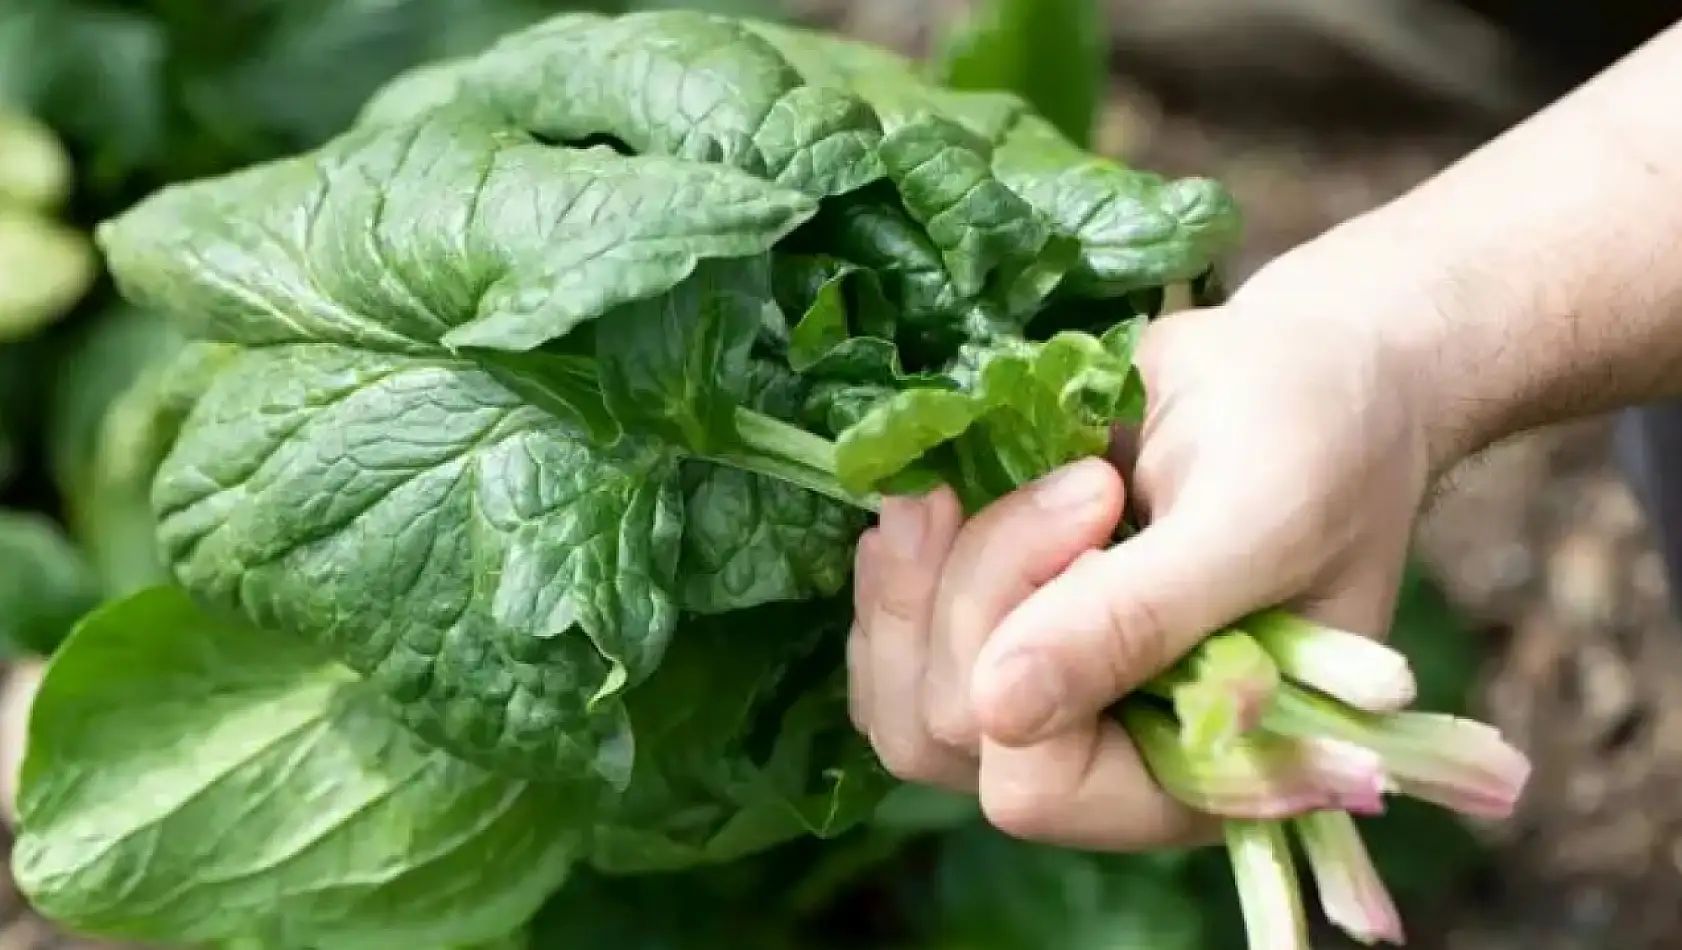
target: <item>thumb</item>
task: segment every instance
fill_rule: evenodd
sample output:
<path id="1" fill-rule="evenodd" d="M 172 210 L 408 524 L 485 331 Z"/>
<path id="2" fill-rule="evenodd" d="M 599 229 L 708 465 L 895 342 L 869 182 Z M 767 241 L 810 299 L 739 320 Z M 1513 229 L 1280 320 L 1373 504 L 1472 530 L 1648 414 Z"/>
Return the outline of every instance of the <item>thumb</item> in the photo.
<path id="1" fill-rule="evenodd" d="M 1105 551 L 1089 553 L 1020 604 L 1000 623 L 978 658 L 972 674 L 970 700 L 979 727 L 992 741 L 1011 746 L 1028 746 L 1092 717 L 1179 659 L 1205 637 L 1246 614 L 1280 599 L 1293 579 L 1280 576 L 1284 560 L 1277 549 L 1254 545 L 1255 536 L 1239 527 L 1245 523 L 1214 507 L 1182 504 L 1136 536 Z"/>

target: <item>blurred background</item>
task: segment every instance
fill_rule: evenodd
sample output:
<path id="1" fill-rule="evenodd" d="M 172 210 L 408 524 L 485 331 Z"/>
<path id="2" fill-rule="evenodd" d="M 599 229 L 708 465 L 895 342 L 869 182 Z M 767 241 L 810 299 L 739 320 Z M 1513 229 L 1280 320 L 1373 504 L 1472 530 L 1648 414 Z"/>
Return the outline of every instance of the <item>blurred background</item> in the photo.
<path id="1" fill-rule="evenodd" d="M 1093 148 L 1156 171 L 1217 176 L 1234 191 L 1247 217 L 1247 239 L 1231 270 L 1234 284 L 1289 247 L 1403 191 L 1623 55 L 1679 16 L 1674 5 L 1651 0 L 1599 4 L 1509 0 L 1097 0 L 1098 17 L 1057 21 L 1072 4 L 1045 0 L 1025 22 L 965 0 L 716 0 L 680 3 L 568 3 L 537 0 L 0 0 L 0 113 L 39 120 L 63 146 L 68 178 L 29 208 L 36 238 L 81 229 L 156 186 L 308 147 L 339 130 L 378 82 L 418 61 L 475 49 L 499 33 L 556 9 L 686 5 L 825 25 L 918 56 L 969 58 L 968 73 L 1033 87 L 1090 53 Z M 1418 562 L 1398 612 L 1397 633 L 1439 707 L 1462 706 L 1500 725 L 1538 765 L 1519 817 L 1497 828 L 1465 828 L 1437 814 L 1401 809 L 1369 830 L 1380 862 L 1404 902 L 1412 946 L 1432 950 L 1659 950 L 1682 938 L 1682 626 L 1671 617 L 1665 578 L 1635 502 L 1610 465 L 1609 425 L 1597 419 L 1508 443 L 1455 472 L 1418 538 Z M 1213 950 L 1237 947 L 1228 883 L 1192 856 L 1100 861 L 1030 849 L 967 826 L 924 848 L 853 842 L 772 895 L 752 868 L 698 885 L 711 909 L 733 900 L 789 923 L 775 944 L 826 943 L 839 931 L 853 947 L 938 943 L 953 950 Z M 25 552 L 0 545 L 0 570 L 36 577 L 55 556 L 93 561 L 104 593 L 123 587 L 126 552 L 98 498 L 78 504 L 75 491 L 103 403 L 149 346 L 147 333 L 70 251 L 56 259 L 69 289 L 7 313 L 9 287 L 45 266 L 13 250 L 27 201 L 6 195 L 7 126 L 0 124 L 0 466 L 14 473 L 0 501 L 62 515 L 74 551 L 55 538 Z M 661 937 L 605 930 L 571 933 L 566 945 L 633 940 L 674 950 L 749 942 L 733 931 L 719 938 L 711 911 L 680 914 L 668 881 L 657 892 L 571 898 L 652 907 L 675 921 Z M 56 933 L 7 892 L 0 901 L 0 949 L 94 946 Z M 1 753 L 13 746 L 27 664 L 24 644 L 0 700 Z M 898 821 L 954 827 L 918 814 L 910 801 Z"/>

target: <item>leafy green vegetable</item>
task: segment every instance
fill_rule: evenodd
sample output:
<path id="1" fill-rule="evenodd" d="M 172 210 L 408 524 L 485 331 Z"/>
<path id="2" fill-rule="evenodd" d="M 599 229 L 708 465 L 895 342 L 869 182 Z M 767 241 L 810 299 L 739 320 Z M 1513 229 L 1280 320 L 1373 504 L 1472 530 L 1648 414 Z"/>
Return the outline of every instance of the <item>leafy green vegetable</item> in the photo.
<path id="1" fill-rule="evenodd" d="M 458 755 L 513 774 L 601 780 L 635 794 L 636 696 L 666 657 L 683 611 L 715 614 L 834 595 L 844 584 L 861 504 L 933 452 L 956 460 L 933 468 L 983 498 L 1104 445 L 1110 422 L 1137 415 L 1143 399 L 1129 362 L 1138 327 L 1031 343 L 1019 334 L 1076 259 L 1080 244 L 993 175 L 993 140 L 981 134 L 971 98 L 906 79 L 902 97 L 847 73 L 849 87 L 811 81 L 827 56 L 838 73 L 875 54 L 757 23 L 668 11 L 609 18 L 574 13 L 510 36 L 483 53 L 395 82 L 356 126 L 314 152 L 158 192 L 98 232 L 120 289 L 192 335 L 242 348 L 165 434 L 180 434 L 161 461 L 152 495 L 163 550 L 178 579 L 203 599 L 319 643 L 395 701 L 404 723 Z M 906 313 L 921 370 L 905 372 L 897 311 L 908 299 L 873 276 L 895 268 L 778 249 L 824 239 L 820 202 L 886 209 L 925 241 L 943 290 L 921 313 Z M 798 426 L 815 406 L 841 403 L 806 384 L 868 380 L 879 387 L 835 444 Z M 649 106 L 637 76 L 725 69 L 735 82 L 709 82 L 703 99 Z M 790 377 L 774 407 L 752 385 L 765 365 Z M 902 111 L 911 100 L 955 107 L 950 116 Z M 792 326 L 778 302 L 806 300 Z"/>
<path id="2" fill-rule="evenodd" d="M 390 719 L 380 698 L 344 668 L 298 642 L 206 614 L 177 588 L 154 588 L 105 606 L 84 621 L 49 668 L 34 704 L 19 803 L 22 831 L 13 860 L 20 885 L 42 912 L 101 932 L 133 939 L 206 945 L 250 934 L 286 946 L 378 947 L 435 946 L 496 938 L 531 914 L 566 874 L 585 846 L 576 815 L 589 813 L 589 794 L 497 777 L 418 743 Z"/>
<path id="3" fill-rule="evenodd" d="M 598 868 L 615 873 L 682 869 L 740 858 L 802 835 L 833 837 L 867 817 L 888 787 L 887 777 L 846 718 L 846 687 L 840 653 L 848 614 L 836 605 L 783 603 L 691 621 L 680 628 L 655 680 L 629 698 L 629 715 L 641 746 L 625 799 L 606 826 L 597 827 L 593 860 Z"/>
<path id="4" fill-rule="evenodd" d="M 255 164 L 161 187 L 99 226 L 98 242 L 136 322 L 111 321 L 73 350 L 89 388 L 63 384 L 52 468 L 100 590 L 129 595 L 93 614 L 57 653 L 37 704 L 23 787 L 22 881 L 48 913 L 83 931 L 152 940 L 299 949 L 520 942 L 519 927 L 558 888 L 529 945 L 607 939 L 670 945 L 682 937 L 624 916 L 585 921 L 583 906 L 641 914 L 643 882 L 742 881 L 737 907 L 786 872 L 790 903 L 765 910 L 767 936 L 919 848 L 933 860 L 921 929 L 935 945 L 1131 942 L 1189 948 L 1201 939 L 1182 864 L 1083 857 L 980 835 L 976 813 L 899 795 L 847 717 L 844 649 L 853 548 L 880 496 L 947 483 L 975 508 L 1070 460 L 1103 452 L 1115 423 L 1139 420 L 1147 398 L 1132 355 L 1171 285 L 1205 289 L 1238 227 L 1230 196 L 1207 179 L 1167 180 L 1088 153 L 1062 110 L 992 66 L 978 38 L 958 68 L 978 90 L 939 86 L 907 59 L 820 33 L 693 11 L 567 12 L 473 50 L 466 43 L 387 84 L 314 111 L 268 102 L 184 161 L 212 168 L 230 154 L 262 154 Z M 324 67 L 311 42 L 372 11 L 307 5 L 320 25 L 277 12 L 202 12 L 203 22 L 264 24 L 243 51 L 162 49 L 172 108 L 230 110 L 273 79 Z M 275 158 L 258 142 L 330 137 Z M 140 721 L 162 722 L 170 744 L 135 736 Z M 798 869 L 814 839 L 845 839 Z"/>
<path id="5" fill-rule="evenodd" d="M 246 350 L 210 384 L 157 477 L 153 496 L 163 548 L 185 586 L 214 602 L 241 608 L 258 624 L 309 634 L 398 701 L 405 720 L 426 736 L 523 775 L 595 775 L 621 785 L 631 769 L 631 736 L 616 694 L 651 674 L 677 621 L 676 578 L 683 522 L 676 458 L 654 445 L 627 441 L 614 450 L 596 450 L 467 362 L 376 354 L 319 343 Z"/>

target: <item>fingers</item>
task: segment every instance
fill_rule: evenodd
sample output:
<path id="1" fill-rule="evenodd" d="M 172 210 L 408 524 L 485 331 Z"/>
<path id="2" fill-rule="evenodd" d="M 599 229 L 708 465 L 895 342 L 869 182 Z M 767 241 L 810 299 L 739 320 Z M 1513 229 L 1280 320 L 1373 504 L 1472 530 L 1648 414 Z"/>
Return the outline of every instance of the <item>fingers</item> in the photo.
<path id="1" fill-rule="evenodd" d="M 983 740 L 981 747 L 980 800 L 989 822 L 1008 834 L 1037 841 L 1087 849 L 1137 851 L 1194 844 L 1210 840 L 1218 826 L 1217 820 L 1192 811 L 1165 793 L 1151 780 L 1131 740 L 1119 725 L 1106 717 L 1093 719 L 1030 747 L 1018 748 Z"/>
<path id="2" fill-rule="evenodd" d="M 926 692 L 928 727 L 937 740 L 962 748 L 974 748 L 980 732 L 970 706 L 969 672 L 990 633 L 1009 612 L 1083 553 L 1107 544 L 1120 517 L 1124 499 L 1123 485 L 1114 467 L 1099 459 L 1076 462 L 986 508 L 960 531 L 948 557 L 935 605 Z"/>
<path id="3" fill-rule="evenodd" d="M 962 512 L 953 493 L 943 489 L 920 499 L 891 498 L 884 501 L 880 524 L 860 539 L 856 585 L 857 619 L 848 647 L 855 718 L 887 769 L 902 780 L 962 790 L 974 789 L 976 764 L 965 750 L 953 749 L 936 742 L 928 732 L 921 697 L 928 660 L 930 623 L 938 580 L 961 521 Z"/>
<path id="4" fill-rule="evenodd" d="M 1247 543 L 1249 531 L 1218 508 L 1187 501 L 1133 538 L 1103 552 L 1085 555 L 1015 608 L 990 636 L 973 669 L 969 700 L 986 738 L 1010 746 L 1026 746 L 1095 717 L 1115 700 L 1165 668 L 1203 638 L 1237 617 L 1280 599 L 1280 588 L 1295 583 Z M 1281 551 L 1269 546 L 1265 557 L 1277 560 Z"/>

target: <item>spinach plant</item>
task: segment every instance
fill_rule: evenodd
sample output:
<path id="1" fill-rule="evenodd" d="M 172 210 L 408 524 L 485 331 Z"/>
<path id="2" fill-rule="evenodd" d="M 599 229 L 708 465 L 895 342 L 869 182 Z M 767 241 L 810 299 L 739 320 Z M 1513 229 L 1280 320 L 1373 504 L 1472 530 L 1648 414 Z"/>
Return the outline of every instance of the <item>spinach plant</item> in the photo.
<path id="1" fill-rule="evenodd" d="M 161 189 L 97 230 L 117 288 L 137 307 L 166 316 L 181 339 L 119 399 L 89 478 L 148 498 L 165 583 L 145 585 L 89 614 L 55 656 L 37 695 L 21 782 L 16 874 L 39 909 L 83 932 L 199 946 L 309 948 L 466 946 L 506 940 L 575 874 L 624 877 L 710 867 L 865 824 L 894 785 L 847 722 L 843 654 L 852 550 L 880 496 L 950 484 L 973 510 L 1066 462 L 1103 451 L 1113 424 L 1139 420 L 1147 397 L 1131 355 L 1170 287 L 1205 293 L 1239 226 L 1233 201 L 1213 180 L 1163 178 L 1087 153 L 1014 94 L 940 87 L 887 51 L 753 19 L 670 11 L 556 16 L 470 55 L 422 66 L 380 89 L 349 128 L 313 150 Z M 1290 917 L 1297 890 L 1278 836 L 1277 769 L 1326 793 L 1322 806 L 1360 804 L 1297 756 L 1328 738 L 1376 756 L 1417 795 L 1456 806 L 1497 800 L 1509 785 L 1426 741 L 1472 724 L 1357 709 L 1369 693 L 1325 680 L 1328 652 L 1379 668 L 1380 707 L 1406 692 L 1385 649 L 1272 612 L 1242 621 L 1121 711 L 1170 791 L 1231 819 L 1234 865 L 1253 927 Z M 1339 866 L 1316 856 L 1361 847 L 1339 810 L 1301 818 L 1323 892 Z M 1351 898 L 1326 909 L 1352 933 L 1387 935 L 1392 928 Z"/>

